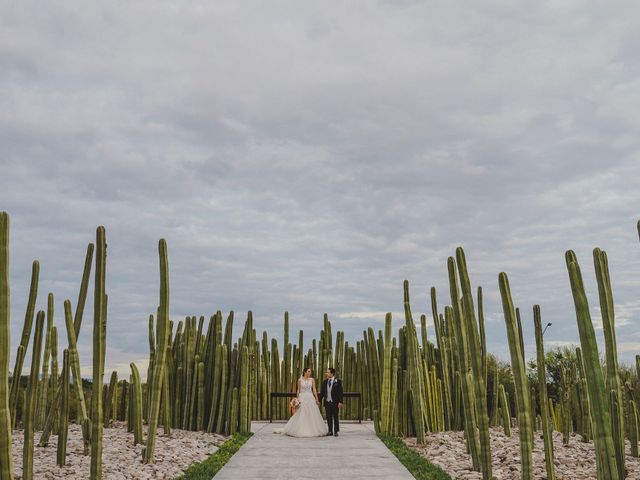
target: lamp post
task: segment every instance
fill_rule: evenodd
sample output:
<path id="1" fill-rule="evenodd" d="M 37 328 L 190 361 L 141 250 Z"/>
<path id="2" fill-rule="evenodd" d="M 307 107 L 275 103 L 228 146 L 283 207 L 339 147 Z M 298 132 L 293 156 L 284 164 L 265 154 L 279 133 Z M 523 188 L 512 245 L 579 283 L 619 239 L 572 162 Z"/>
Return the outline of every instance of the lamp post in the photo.
<path id="1" fill-rule="evenodd" d="M 550 321 L 545 327 L 542 332 L 542 334 L 543 336 L 546 331 L 548 327 L 552 326 L 552 324 Z"/>

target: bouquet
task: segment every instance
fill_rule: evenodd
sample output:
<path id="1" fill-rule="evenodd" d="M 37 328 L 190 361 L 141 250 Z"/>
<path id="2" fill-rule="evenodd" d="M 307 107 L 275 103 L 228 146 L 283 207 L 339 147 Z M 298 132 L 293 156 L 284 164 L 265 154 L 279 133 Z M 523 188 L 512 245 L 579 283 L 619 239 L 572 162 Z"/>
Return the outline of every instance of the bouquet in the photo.
<path id="1" fill-rule="evenodd" d="M 295 413 L 300 406 L 300 402 L 297 398 L 293 398 L 290 403 L 291 411 L 291 415 L 295 414 Z"/>

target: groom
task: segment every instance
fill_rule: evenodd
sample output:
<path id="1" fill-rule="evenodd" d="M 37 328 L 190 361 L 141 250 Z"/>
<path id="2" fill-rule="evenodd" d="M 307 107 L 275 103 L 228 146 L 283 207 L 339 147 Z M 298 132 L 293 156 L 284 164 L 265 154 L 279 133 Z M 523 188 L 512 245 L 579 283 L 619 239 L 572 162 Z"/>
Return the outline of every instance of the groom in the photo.
<path id="1" fill-rule="evenodd" d="M 320 397 L 324 400 L 324 404 L 326 413 L 326 417 L 328 425 L 328 435 L 338 436 L 339 430 L 339 410 L 342 406 L 343 396 L 343 390 L 341 381 L 335 378 L 335 368 L 328 368 L 326 372 L 327 379 L 323 383 L 321 388 Z"/>

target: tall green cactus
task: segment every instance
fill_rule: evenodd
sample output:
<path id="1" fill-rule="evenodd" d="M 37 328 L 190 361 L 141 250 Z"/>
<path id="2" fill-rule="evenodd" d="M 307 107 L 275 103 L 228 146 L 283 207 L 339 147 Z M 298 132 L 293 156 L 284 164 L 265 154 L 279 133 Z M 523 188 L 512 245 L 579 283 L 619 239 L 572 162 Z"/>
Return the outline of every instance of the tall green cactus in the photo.
<path id="1" fill-rule="evenodd" d="M 69 361 L 69 352 L 66 348 L 63 352 L 62 388 L 61 395 L 61 402 L 59 414 L 58 439 L 57 446 L 57 465 L 61 467 L 66 465 L 66 453 L 68 433 L 69 399 L 69 373 L 70 368 Z"/>
<path id="2" fill-rule="evenodd" d="M 113 415 L 113 399 L 116 394 L 118 378 L 117 371 L 113 371 L 110 378 L 109 386 L 107 390 L 107 394 L 103 408 L 103 425 L 105 428 L 109 427 L 111 419 Z"/>
<path id="3" fill-rule="evenodd" d="M 131 409 L 132 429 L 134 434 L 134 445 L 145 443 L 143 435 L 143 424 L 142 411 L 143 407 L 142 396 L 142 385 L 140 378 L 139 371 L 135 363 L 130 363 L 131 373 L 131 385 L 132 389 L 131 404 L 132 408 Z"/>
<path id="4" fill-rule="evenodd" d="M 88 243 L 85 261 L 76 308 L 75 312 L 74 321 L 75 338 L 78 338 L 80 331 L 87 294 L 90 277 L 94 248 L 94 244 Z"/>
<path id="5" fill-rule="evenodd" d="M 599 480 L 620 480 L 611 428 L 609 406 L 609 395 L 607 395 L 598 350 L 594 329 L 580 269 L 574 251 L 568 250 L 565 256 L 574 302 L 582 352 L 592 419 L 594 442 L 596 450 L 596 459 Z"/>
<path id="6" fill-rule="evenodd" d="M 623 403 L 623 391 L 618 369 L 618 363 L 615 330 L 614 309 L 612 291 L 609 275 L 607 253 L 596 247 L 593 251 L 593 257 L 599 295 L 599 299 L 605 342 L 606 366 L 606 387 L 609 392 L 614 391 L 617 399 L 615 413 L 613 407 L 612 401 L 609 406 L 611 414 L 612 430 L 617 433 L 613 438 L 619 477 L 625 478 L 625 440 L 624 421 L 625 417 Z"/>
<path id="7" fill-rule="evenodd" d="M 492 476 L 491 451 L 487 400 L 486 377 L 486 364 L 484 340 L 484 333 L 480 336 L 475 316 L 471 287 L 466 264 L 466 259 L 462 247 L 457 247 L 456 256 L 462 296 L 462 312 L 464 316 L 473 377 L 473 381 L 476 404 L 476 418 L 479 435 L 480 451 L 480 463 L 484 480 L 491 480 Z M 481 327 L 482 333 L 485 327 Z"/>
<path id="8" fill-rule="evenodd" d="M 245 345 L 243 348 L 242 346 L 241 365 L 240 394 L 240 415 L 239 432 L 249 432 L 251 420 L 249 414 L 249 368 L 249 353 L 248 349 Z"/>
<path id="9" fill-rule="evenodd" d="M 503 385 L 501 383 L 498 388 L 499 394 L 499 399 L 500 407 L 502 415 L 502 424 L 505 436 L 510 437 L 511 435 L 511 416 L 509 402 Z"/>
<path id="10" fill-rule="evenodd" d="M 39 382 L 38 395 L 36 410 L 36 429 L 42 429 L 46 420 L 46 415 L 48 399 L 49 375 L 49 362 L 51 351 L 51 338 L 52 334 L 54 309 L 53 294 L 49 292 L 47 302 L 47 309 L 45 333 L 45 340 L 44 353 L 42 361 L 42 368 L 41 381 Z"/>
<path id="11" fill-rule="evenodd" d="M 0 480 L 13 480 L 12 439 L 12 424 L 8 384 L 10 341 L 10 294 L 9 271 L 9 216 L 3 210 L 0 214 Z M 17 369 L 14 373 L 14 384 L 18 384 L 19 374 L 16 378 Z"/>
<path id="12" fill-rule="evenodd" d="M 385 319 L 384 350 L 382 369 L 381 404 L 381 415 L 382 423 L 381 427 L 384 434 L 389 434 L 391 425 L 391 419 L 393 411 L 391 400 L 391 391 L 392 377 L 394 374 L 392 362 L 392 347 L 391 343 L 392 331 L 392 314 L 387 312 Z"/>
<path id="13" fill-rule="evenodd" d="M 103 226 L 98 226 L 96 233 L 96 241 L 94 301 L 93 348 L 93 362 L 91 408 L 91 453 L 90 474 L 91 480 L 100 480 L 102 476 L 103 403 L 104 357 L 106 341 L 105 337 L 106 325 L 106 306 L 107 300 L 105 291 L 106 259 L 106 245 L 105 230 Z"/>
<path id="14" fill-rule="evenodd" d="M 154 357 L 154 362 L 152 383 L 151 400 L 149 408 L 147 442 L 143 455 L 143 461 L 146 463 L 153 463 L 154 458 L 155 438 L 159 414 L 162 383 L 164 378 L 164 372 L 168 339 L 169 315 L 169 278 L 167 248 L 166 241 L 161 239 L 158 246 L 160 265 L 160 305 L 158 310 L 157 329 L 157 345 Z"/>
<path id="15" fill-rule="evenodd" d="M 403 284 L 404 296 L 405 324 L 407 339 L 408 368 L 411 381 L 411 385 L 409 389 L 412 393 L 410 396 L 415 428 L 416 438 L 417 444 L 424 444 L 425 413 L 424 409 L 422 393 L 423 389 L 422 383 L 423 381 L 422 364 L 420 357 L 417 334 L 411 311 L 409 293 L 409 284 L 406 279 Z M 378 404 L 376 401 L 374 409 L 378 409 Z M 377 387 L 375 393 L 377 393 Z"/>
<path id="16" fill-rule="evenodd" d="M 517 415 L 520 438 L 520 445 L 522 476 L 523 480 L 533 480 L 532 457 L 532 450 L 533 446 L 532 437 L 533 432 L 532 413 L 526 371 L 525 361 L 520 332 L 513 305 L 507 274 L 502 271 L 499 275 L 499 284 L 508 338 L 511 360 L 511 368 L 513 373 L 516 392 Z"/>
<path id="17" fill-rule="evenodd" d="M 35 312 L 35 305 L 37 297 L 39 273 L 39 262 L 34 260 L 32 266 L 32 270 L 29 295 L 22 332 L 20 345 L 17 352 L 15 364 L 13 371 L 10 394 L 10 410 L 11 414 L 12 428 L 15 428 L 16 422 L 16 414 L 17 400 L 24 360 L 28 346 Z"/>
<path id="18" fill-rule="evenodd" d="M 34 438 L 35 410 L 37 401 L 36 394 L 37 396 L 38 375 L 42 351 L 42 340 L 45 317 L 44 311 L 39 311 L 37 315 L 36 319 L 30 376 L 26 394 L 27 402 L 26 400 L 27 408 L 24 414 L 24 432 L 23 455 L 23 480 L 33 480 L 33 460 Z"/>
<path id="19" fill-rule="evenodd" d="M 457 361 L 462 397 L 462 402 L 464 413 L 464 427 L 469 453 L 471 454 L 473 470 L 481 471 L 481 450 L 476 421 L 476 411 L 473 381 L 471 383 L 467 374 L 471 369 L 469 355 L 468 337 L 465 333 L 466 318 L 465 311 L 461 303 L 456 276 L 456 261 L 450 256 L 447 263 L 452 307 L 445 308 L 445 319 L 453 325 L 454 332 L 457 349 Z"/>
<path id="20" fill-rule="evenodd" d="M 629 437 L 631 448 L 631 455 L 636 458 L 640 457 L 639 456 L 639 452 L 638 443 L 640 439 L 640 417 L 638 416 L 638 412 L 635 401 L 631 400 L 630 399 L 628 408 L 629 422 Z"/>
<path id="21" fill-rule="evenodd" d="M 82 426 L 83 438 L 85 456 L 88 452 L 90 439 L 89 430 L 90 432 L 89 421 L 84 394 L 80 367 L 80 363 L 76 340 L 74 324 L 71 311 L 71 301 L 65 300 L 64 305 L 66 330 L 69 348 L 70 368 L 75 386 L 74 390 L 76 395 L 77 405 L 77 422 Z"/>
<path id="22" fill-rule="evenodd" d="M 533 314 L 536 342 L 537 361 L 538 391 L 539 398 L 541 423 L 543 435 L 547 480 L 555 480 L 553 441 L 549 423 L 548 402 L 544 349 L 541 321 L 540 305 L 534 305 L 533 310 Z"/>

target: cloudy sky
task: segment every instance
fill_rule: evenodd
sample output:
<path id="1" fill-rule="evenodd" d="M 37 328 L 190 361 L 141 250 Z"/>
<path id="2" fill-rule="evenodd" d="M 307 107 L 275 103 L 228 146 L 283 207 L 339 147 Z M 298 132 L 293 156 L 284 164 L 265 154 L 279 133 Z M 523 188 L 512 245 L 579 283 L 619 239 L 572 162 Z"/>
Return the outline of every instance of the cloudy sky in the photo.
<path id="1" fill-rule="evenodd" d="M 599 318 L 591 251 L 597 245 L 608 251 L 616 306 L 620 358 L 628 362 L 640 351 L 640 245 L 635 223 L 640 217 L 640 7 L 637 2 L 520 2 L 364 2 L 111 2 L 107 5 L 82 2 L 0 2 L 0 208 L 11 214 L 12 352 L 20 339 L 32 259 L 41 260 L 39 308 L 44 308 L 49 290 L 56 295 L 56 323 L 63 330 L 63 299 L 70 298 L 75 306 L 87 242 L 94 242 L 96 225 L 107 230 L 109 315 L 107 367 L 127 373 L 129 361 L 142 362 L 148 353 L 147 318 L 158 303 L 158 238 L 168 239 L 172 318 L 235 310 L 241 320 L 251 308 L 258 328 L 281 336 L 282 313 L 291 312 L 293 334 L 303 328 L 308 338 L 317 334 L 324 311 L 352 342 L 368 326 L 381 327 L 386 310 L 394 313 L 396 327 L 402 322 L 402 280 L 410 280 L 414 313 L 431 313 L 427 289 L 436 285 L 441 306 L 447 302 L 447 257 L 464 245 L 473 283 L 485 289 L 489 347 L 500 357 L 509 358 L 496 276 L 508 272 L 515 302 L 522 308 L 528 354 L 534 350 L 531 306 L 540 303 L 544 321 L 553 323 L 546 336 L 548 346 L 577 342 L 577 329 L 564 258 L 565 249 L 575 248 L 584 272 L 595 319 Z M 92 307 L 89 303 L 79 346 L 84 365 L 90 363 Z"/>

